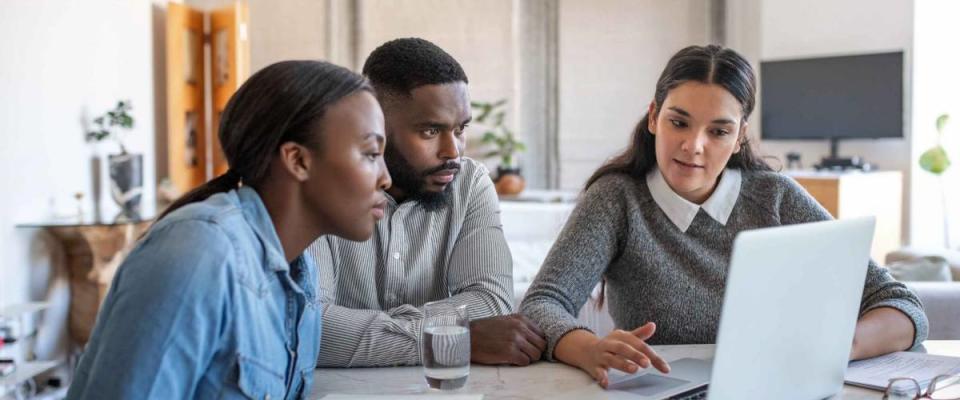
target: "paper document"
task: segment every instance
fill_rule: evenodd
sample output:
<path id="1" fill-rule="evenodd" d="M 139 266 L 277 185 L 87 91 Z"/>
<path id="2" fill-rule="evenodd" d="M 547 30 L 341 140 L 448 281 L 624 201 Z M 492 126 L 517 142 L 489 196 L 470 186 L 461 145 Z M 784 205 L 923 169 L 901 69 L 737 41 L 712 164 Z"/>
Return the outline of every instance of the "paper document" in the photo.
<path id="1" fill-rule="evenodd" d="M 945 374 L 960 374 L 960 357 L 953 357 L 911 352 L 897 352 L 886 355 L 865 360 L 851 362 L 848 367 L 845 378 L 847 384 L 865 387 L 878 390 L 884 390 L 887 386 L 890 378 L 909 377 L 918 381 L 924 390 L 932 379 L 938 375 Z"/>

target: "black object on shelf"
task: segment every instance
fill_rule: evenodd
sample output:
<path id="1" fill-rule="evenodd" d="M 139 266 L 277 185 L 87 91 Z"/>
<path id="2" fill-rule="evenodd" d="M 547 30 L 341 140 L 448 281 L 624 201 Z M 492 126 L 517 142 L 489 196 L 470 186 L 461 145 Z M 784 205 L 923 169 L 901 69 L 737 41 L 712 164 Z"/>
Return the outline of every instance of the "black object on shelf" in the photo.
<path id="1" fill-rule="evenodd" d="M 821 162 L 813 166 L 817 170 L 836 170 L 840 171 L 849 170 L 854 170 L 869 171 L 873 170 L 872 164 L 867 163 L 860 156 L 846 157 L 838 157 L 838 138 L 831 138 L 830 141 L 831 147 L 830 156 L 822 158 Z"/>
<path id="2" fill-rule="evenodd" d="M 787 169 L 792 170 L 798 170 L 803 168 L 801 161 L 801 155 L 799 152 L 791 151 L 786 154 L 787 164 Z"/>
<path id="3" fill-rule="evenodd" d="M 832 170 L 836 171 L 855 170 L 863 171 L 865 172 L 874 170 L 873 165 L 864 161 L 859 157 L 842 158 L 824 157 L 818 165 L 817 163 L 814 167 L 817 171 L 824 170 Z"/>

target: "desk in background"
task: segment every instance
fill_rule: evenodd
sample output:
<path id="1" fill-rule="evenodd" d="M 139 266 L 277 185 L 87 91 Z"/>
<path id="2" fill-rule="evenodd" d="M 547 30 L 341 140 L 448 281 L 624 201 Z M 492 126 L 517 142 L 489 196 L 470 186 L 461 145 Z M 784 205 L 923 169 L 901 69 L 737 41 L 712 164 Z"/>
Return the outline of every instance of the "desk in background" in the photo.
<path id="1" fill-rule="evenodd" d="M 863 216 L 876 216 L 876 227 L 871 252 L 871 258 L 878 263 L 883 263 L 887 253 L 900 249 L 902 241 L 902 195 L 903 177 L 900 171 L 855 172 L 811 171 L 786 171 L 785 174 L 793 178 L 802 186 L 836 219 L 840 219 Z"/>
<path id="2" fill-rule="evenodd" d="M 625 392 L 607 391 L 601 388 L 584 372 L 564 364 L 541 361 L 528 367 L 490 366 L 471 365 L 471 372 L 465 388 L 451 393 L 460 394 L 484 394 L 484 400 L 517 399 L 632 399 L 637 397 Z M 358 394 L 431 394 L 424 381 L 422 367 L 394 367 L 390 368 L 319 369 L 314 372 L 313 389 L 307 399 L 320 399 L 327 394 L 337 393 Z M 652 346 L 668 361 L 689 357 L 698 358 L 711 358 L 714 352 L 714 345 L 685 345 L 681 346 Z M 882 399 L 882 392 L 845 385 L 841 393 L 831 398 L 840 400 Z M 924 345 L 928 353 L 960 357 L 960 341 L 926 341 Z"/>
<path id="3" fill-rule="evenodd" d="M 70 288 L 70 303 L 68 315 L 68 327 L 70 336 L 74 343 L 81 347 L 89 340 L 98 311 L 116 271 L 133 244 L 151 223 L 147 221 L 105 222 L 61 221 L 20 224 L 16 228 L 42 228 L 47 230 L 64 245 Z"/>

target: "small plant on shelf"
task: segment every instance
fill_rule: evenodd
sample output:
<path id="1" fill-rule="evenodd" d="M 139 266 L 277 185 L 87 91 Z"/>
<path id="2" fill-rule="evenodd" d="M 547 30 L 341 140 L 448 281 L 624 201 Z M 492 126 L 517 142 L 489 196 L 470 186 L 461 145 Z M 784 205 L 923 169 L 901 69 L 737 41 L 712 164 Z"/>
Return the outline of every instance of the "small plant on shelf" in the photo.
<path id="1" fill-rule="evenodd" d="M 514 195 L 519 193 L 523 190 L 525 183 L 522 177 L 520 169 L 517 164 L 517 154 L 526 150 L 526 145 L 517 138 L 513 131 L 506 127 L 505 123 L 507 99 L 502 99 L 495 102 L 472 102 L 471 105 L 476 113 L 474 120 L 483 130 L 481 141 L 490 148 L 484 155 L 485 158 L 498 158 L 497 173 L 495 179 L 497 192 L 502 195 Z"/>
<path id="2" fill-rule="evenodd" d="M 129 100 L 120 100 L 115 107 L 102 115 L 92 119 L 96 129 L 87 131 L 85 139 L 89 142 L 99 142 L 110 139 L 114 140 L 119 146 L 122 154 L 127 154 L 127 150 L 123 142 L 123 137 L 127 134 L 122 131 L 129 131 L 133 129 L 134 123 L 134 118 L 128 113 L 133 109 Z"/>

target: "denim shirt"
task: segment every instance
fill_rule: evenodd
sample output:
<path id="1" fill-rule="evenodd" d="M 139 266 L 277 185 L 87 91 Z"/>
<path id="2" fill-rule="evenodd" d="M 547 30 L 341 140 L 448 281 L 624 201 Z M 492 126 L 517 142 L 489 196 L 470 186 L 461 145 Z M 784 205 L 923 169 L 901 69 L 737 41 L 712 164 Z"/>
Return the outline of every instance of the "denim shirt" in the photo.
<path id="1" fill-rule="evenodd" d="M 321 311 L 317 289 L 318 274 L 315 263 L 305 253 L 288 265 L 271 219 L 257 192 L 247 186 L 181 208 L 155 224 L 120 267 L 100 311 L 92 337 L 85 350 L 68 393 L 68 399 L 218 399 L 222 398 L 295 399 L 307 396 L 318 354 L 321 331 Z"/>

